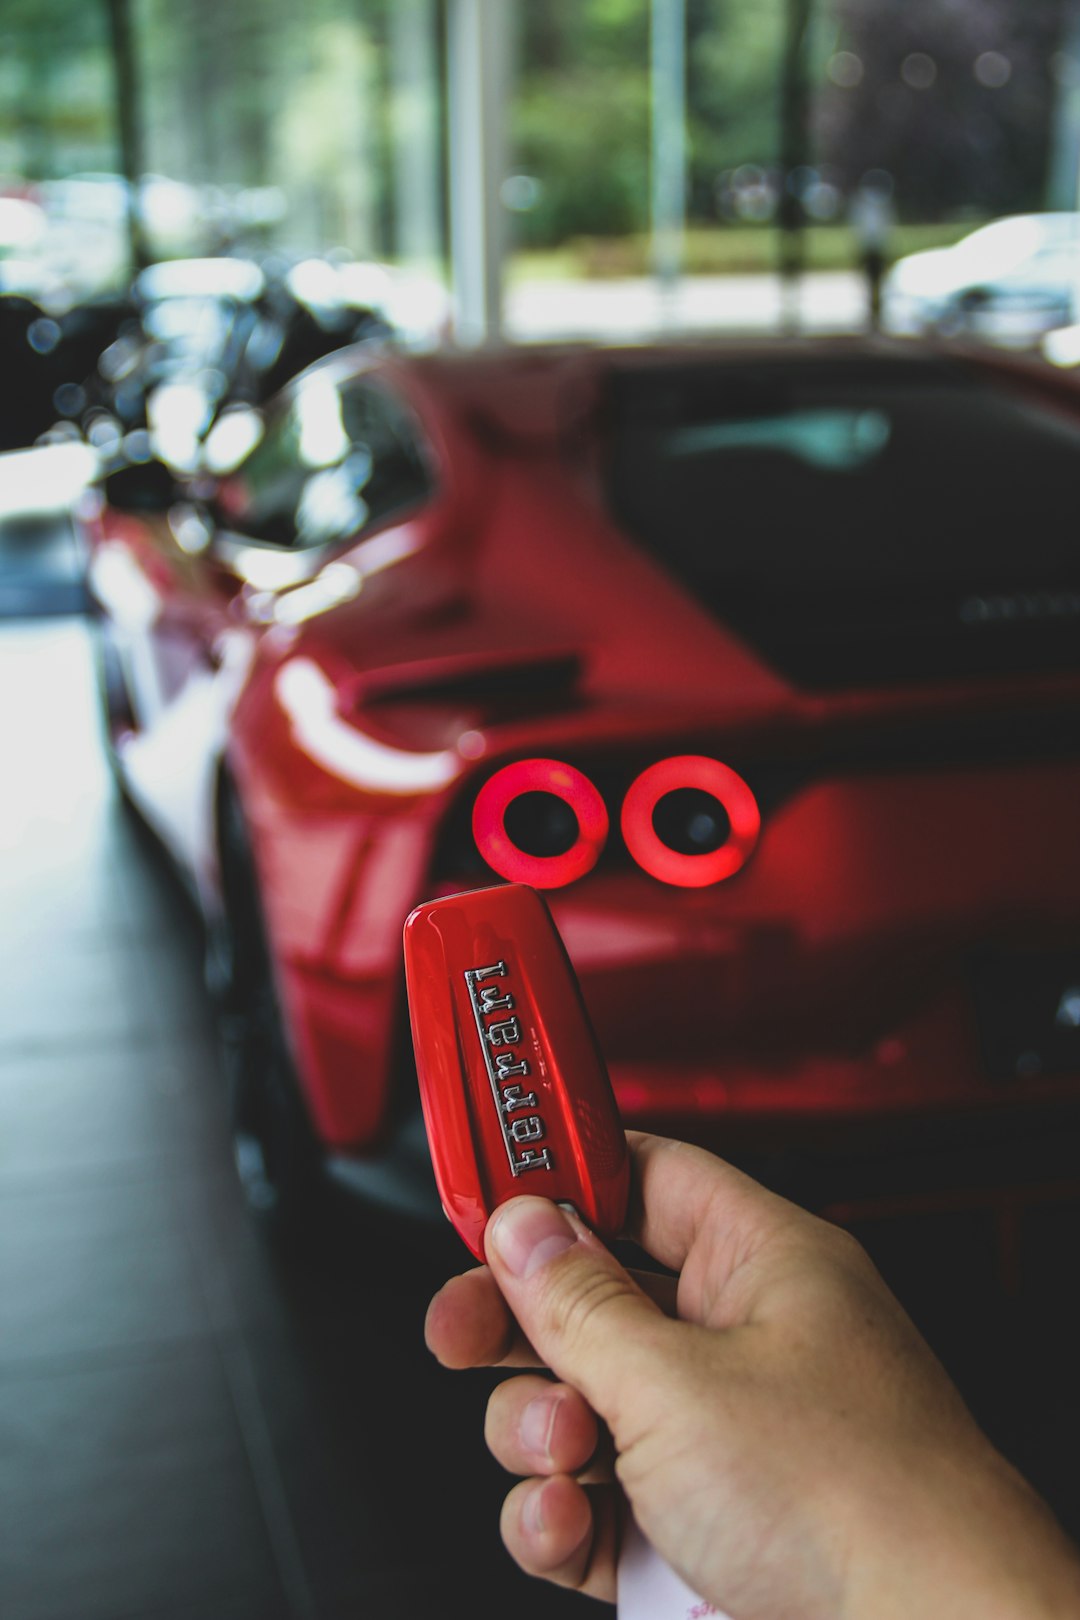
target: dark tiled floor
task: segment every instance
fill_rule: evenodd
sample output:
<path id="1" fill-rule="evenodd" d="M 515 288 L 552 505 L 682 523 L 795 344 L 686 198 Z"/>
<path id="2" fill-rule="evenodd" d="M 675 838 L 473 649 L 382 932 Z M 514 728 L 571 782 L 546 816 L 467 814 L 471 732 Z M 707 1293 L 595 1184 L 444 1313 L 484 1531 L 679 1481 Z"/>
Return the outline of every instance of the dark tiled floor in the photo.
<path id="1" fill-rule="evenodd" d="M 317 1252 L 275 1254 L 251 1225 L 234 1185 L 195 924 L 175 883 L 113 798 L 100 760 L 83 626 L 57 622 L 0 630 L 0 1433 L 0 1615 L 5 1620 L 344 1620 L 423 1615 L 567 1619 L 599 1613 L 593 1605 L 528 1582 L 509 1565 L 497 1538 L 497 1513 L 505 1483 L 480 1440 L 488 1377 L 443 1374 L 425 1354 L 420 1327 L 432 1289 L 464 1258 L 442 1231 L 403 1233 L 350 1206 Z M 1003 1291 L 994 1234 L 980 1217 L 875 1224 L 863 1236 L 997 1438 L 1080 1531 L 1073 1462 L 1080 1444 L 1079 1339 L 1073 1308 L 1080 1215 L 1051 1206 L 1024 1219 L 1018 1284 Z"/>
<path id="2" fill-rule="evenodd" d="M 319 1252 L 276 1255 L 252 1226 L 235 1188 L 195 923 L 173 878 L 114 799 L 99 756 L 85 629 L 76 621 L 0 630 L 0 1479 L 0 1615 L 9 1620 L 349 1620 L 370 1616 L 456 1615 L 467 1600 L 478 1615 L 559 1616 L 594 1612 L 590 1604 L 535 1587 L 510 1566 L 497 1539 L 497 1510 L 505 1482 L 481 1444 L 487 1378 L 441 1374 L 422 1347 L 422 1316 L 433 1288 L 465 1258 L 441 1231 L 401 1237 L 350 1206 Z"/>

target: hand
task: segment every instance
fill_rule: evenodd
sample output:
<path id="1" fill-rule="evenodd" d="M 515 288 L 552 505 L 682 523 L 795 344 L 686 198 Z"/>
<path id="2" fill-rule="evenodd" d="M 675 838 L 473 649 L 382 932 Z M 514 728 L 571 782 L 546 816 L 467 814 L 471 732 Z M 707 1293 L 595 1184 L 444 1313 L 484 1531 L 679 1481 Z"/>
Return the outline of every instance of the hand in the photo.
<path id="1" fill-rule="evenodd" d="M 517 1198 L 496 1211 L 485 1234 L 488 1265 L 451 1280 L 432 1301 L 427 1320 L 428 1345 L 445 1366 L 550 1367 L 556 1381 L 529 1370 L 498 1385 L 489 1402 L 486 1439 L 501 1464 L 525 1478 L 507 1495 L 502 1520 L 503 1541 L 524 1570 L 613 1601 L 619 1525 L 627 1497 L 646 1536 L 692 1588 L 738 1620 L 891 1620 L 1080 1616 L 1080 1562 L 1047 1509 L 983 1437 L 942 1369 L 851 1236 L 781 1200 L 701 1149 L 631 1132 L 636 1187 L 629 1232 L 649 1254 L 679 1274 L 676 1282 L 647 1273 L 632 1277 L 579 1221 L 542 1198 Z"/>

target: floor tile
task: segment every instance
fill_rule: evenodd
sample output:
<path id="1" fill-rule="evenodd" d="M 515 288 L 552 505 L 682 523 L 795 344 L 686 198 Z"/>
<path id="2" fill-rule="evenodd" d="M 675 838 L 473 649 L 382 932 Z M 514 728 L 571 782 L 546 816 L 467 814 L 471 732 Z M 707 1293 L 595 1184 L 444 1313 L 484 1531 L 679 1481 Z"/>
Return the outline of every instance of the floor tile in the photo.
<path id="1" fill-rule="evenodd" d="M 156 1028 L 153 1011 L 144 998 L 131 993 L 139 973 L 134 948 L 84 937 L 77 942 L 57 941 L 48 949 L 30 948 L 9 956 L 0 983 L 0 1055 L 12 1048 L 46 1048 L 112 1039 L 129 1039 Z"/>
<path id="2" fill-rule="evenodd" d="M 216 1352 L 206 1348 L 134 1363 L 33 1374 L 0 1381 L 0 1606 L 5 1620 L 113 1620 L 127 1614 L 187 1612 L 255 1615 L 282 1613 L 281 1589 L 247 1455 L 234 1417 L 230 1394 Z"/>
<path id="3" fill-rule="evenodd" d="M 298 1315 L 288 1336 L 247 1336 L 252 1370 L 301 1553 L 321 1613 L 410 1614 L 409 1605 L 453 1592 L 482 1613 L 577 1614 L 579 1599 L 564 1605 L 518 1572 L 504 1551 L 497 1531 L 501 1501 L 512 1482 L 493 1461 L 483 1442 L 483 1412 L 494 1374 L 449 1374 L 434 1365 L 423 1346 L 422 1325 L 428 1295 L 400 1291 L 390 1296 L 364 1288 L 367 1318 L 314 1326 Z M 416 1557 L 420 1525 L 424 1555 Z M 464 1611 L 435 1607 L 438 1614 Z"/>
<path id="4" fill-rule="evenodd" d="M 209 1334 L 210 1326 L 195 1260 L 166 1190 L 158 1180 L 116 1178 L 5 1194 L 0 1186 L 0 1379 L 5 1368 L 37 1358 L 70 1357 L 104 1349 L 168 1343 Z"/>
<path id="5" fill-rule="evenodd" d="M 13 1052 L 0 1045 L 0 1188 L 44 1177 L 54 1187 L 73 1175 L 103 1174 L 137 1162 L 160 1173 L 192 1162 L 201 1166 L 219 1150 L 224 1159 L 226 1109 L 220 1077 L 206 1066 L 213 1054 L 189 1044 L 176 1049 L 162 1042 L 109 1042 L 100 1045 L 68 1043 L 64 1048 Z"/>
<path id="6" fill-rule="evenodd" d="M 140 1610 L 139 1614 L 110 1617 L 110 1620 L 297 1620 L 296 1611 L 283 1599 L 276 1601 L 257 1592 L 223 1601 L 220 1597 L 192 1604 L 186 1602 L 169 1604 L 151 1611 Z M 358 1620 L 355 1610 L 348 1620 Z"/>
<path id="7" fill-rule="evenodd" d="M 213 1029 L 213 1009 L 204 979 L 202 939 L 192 924 L 189 938 L 161 937 L 144 940 L 134 952 L 132 988 L 140 1003 L 143 1022 L 165 1038 L 199 1032 L 210 1035 Z"/>

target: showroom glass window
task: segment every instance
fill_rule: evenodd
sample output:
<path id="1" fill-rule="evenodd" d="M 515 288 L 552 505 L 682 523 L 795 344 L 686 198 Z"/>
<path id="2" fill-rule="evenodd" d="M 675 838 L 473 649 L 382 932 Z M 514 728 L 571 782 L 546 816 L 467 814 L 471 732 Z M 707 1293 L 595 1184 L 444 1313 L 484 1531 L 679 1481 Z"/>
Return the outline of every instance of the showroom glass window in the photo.
<path id="1" fill-rule="evenodd" d="M 342 543 L 422 503 L 432 493 L 431 459 L 412 414 L 387 388 L 366 380 L 340 382 L 316 375 L 298 389 L 288 402 L 269 418 L 263 439 L 229 483 L 227 503 L 229 524 L 252 538 L 286 546 L 305 548 Z"/>

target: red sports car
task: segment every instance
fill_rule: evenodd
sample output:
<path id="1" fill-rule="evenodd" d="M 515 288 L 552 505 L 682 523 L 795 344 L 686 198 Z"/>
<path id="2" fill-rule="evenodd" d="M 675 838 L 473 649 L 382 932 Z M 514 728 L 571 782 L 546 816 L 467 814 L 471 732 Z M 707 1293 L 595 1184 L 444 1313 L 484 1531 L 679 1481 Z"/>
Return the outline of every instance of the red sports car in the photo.
<path id="1" fill-rule="evenodd" d="M 109 748 L 124 790 L 191 878 L 208 921 L 209 963 L 230 1056 L 238 1162 L 255 1205 L 286 1210 L 328 1160 L 342 1177 L 408 1190 L 407 1164 L 424 1165 L 400 964 L 402 920 L 421 899 L 508 879 L 542 887 L 576 966 L 625 1119 L 717 1145 L 810 1141 L 941 1118 L 1014 1123 L 1080 1101 L 1080 552 L 1072 524 L 1080 472 L 1080 393 L 1024 363 L 857 342 L 749 347 L 580 348 L 418 358 L 345 351 L 299 377 L 264 415 L 261 440 L 233 472 L 180 486 L 156 463 L 114 473 L 88 533 L 90 593 L 99 619 Z"/>

